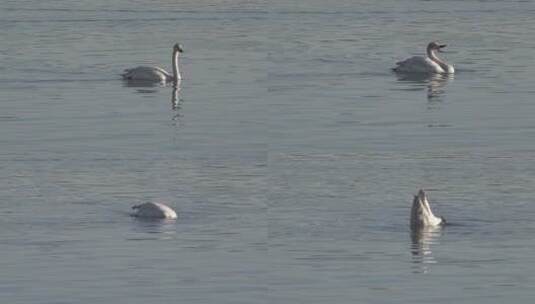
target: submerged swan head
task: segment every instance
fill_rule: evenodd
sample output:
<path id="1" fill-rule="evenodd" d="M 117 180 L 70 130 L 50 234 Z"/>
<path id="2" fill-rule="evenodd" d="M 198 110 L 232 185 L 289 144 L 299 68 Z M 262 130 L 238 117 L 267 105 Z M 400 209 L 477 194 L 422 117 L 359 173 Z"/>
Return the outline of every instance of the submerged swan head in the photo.
<path id="1" fill-rule="evenodd" d="M 426 194 L 423 190 L 419 190 L 418 194 L 414 196 L 413 202 L 411 210 L 411 215 L 410 220 L 411 230 L 420 229 L 428 227 L 435 227 L 446 224 L 445 218 L 435 216 L 432 211 Z"/>

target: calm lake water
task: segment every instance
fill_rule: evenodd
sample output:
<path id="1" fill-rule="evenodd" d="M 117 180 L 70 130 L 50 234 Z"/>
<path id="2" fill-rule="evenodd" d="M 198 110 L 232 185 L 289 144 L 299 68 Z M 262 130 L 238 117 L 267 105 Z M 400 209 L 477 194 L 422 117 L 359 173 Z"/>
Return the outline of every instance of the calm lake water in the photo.
<path id="1" fill-rule="evenodd" d="M 59 1 L 2 1 L 0 12 L 0 296 L 4 303 L 527 303 L 535 297 L 535 269 L 535 140 L 535 65 L 535 8 L 530 1 L 418 1 L 414 0 L 308 1 L 183 0 Z M 449 44 L 443 56 L 458 69 L 454 77 L 415 78 L 398 77 L 390 71 L 396 61 L 424 52 L 426 44 L 434 39 Z M 178 40 L 183 46 L 181 88 L 128 86 L 119 76 L 123 69 L 142 64 L 157 64 L 170 70 L 172 45 Z M 407 225 L 412 197 L 420 187 L 427 190 L 436 212 L 453 224 L 441 230 L 412 236 Z M 164 202 L 179 212 L 178 221 L 140 221 L 129 216 L 130 206 L 147 201 Z"/>

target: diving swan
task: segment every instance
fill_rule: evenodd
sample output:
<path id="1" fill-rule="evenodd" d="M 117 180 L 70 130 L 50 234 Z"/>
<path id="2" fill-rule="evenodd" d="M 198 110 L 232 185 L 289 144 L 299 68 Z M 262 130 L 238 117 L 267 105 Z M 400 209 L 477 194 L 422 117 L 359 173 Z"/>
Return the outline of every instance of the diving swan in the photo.
<path id="1" fill-rule="evenodd" d="M 165 83 L 172 82 L 176 85 L 181 79 L 181 75 L 179 69 L 179 54 L 183 52 L 182 46 L 178 43 L 173 46 L 173 50 L 172 63 L 173 74 L 171 74 L 159 67 L 139 66 L 135 68 L 130 69 L 126 69 L 122 75 L 123 79 L 128 81 L 149 82 L 158 82 Z"/>
<path id="2" fill-rule="evenodd" d="M 418 194 L 414 198 L 411 210 L 410 223 L 411 229 L 414 230 L 431 227 L 437 227 L 445 224 L 446 222 L 444 218 L 435 216 L 431 210 L 426 194 L 423 190 L 419 190 Z"/>
<path id="3" fill-rule="evenodd" d="M 173 209 L 168 206 L 164 204 L 151 202 L 147 202 L 142 204 L 131 207 L 136 211 L 132 216 L 141 218 L 154 219 L 177 219 L 177 214 Z"/>
<path id="4" fill-rule="evenodd" d="M 443 48 L 447 46 L 444 44 L 440 44 L 436 42 L 432 42 L 428 44 L 426 53 L 428 53 L 426 57 L 419 56 L 415 56 L 402 61 L 396 62 L 397 66 L 393 70 L 400 73 L 430 73 L 453 74 L 455 71 L 453 66 L 447 63 L 438 57 L 436 53 L 441 51 L 442 47 Z"/>

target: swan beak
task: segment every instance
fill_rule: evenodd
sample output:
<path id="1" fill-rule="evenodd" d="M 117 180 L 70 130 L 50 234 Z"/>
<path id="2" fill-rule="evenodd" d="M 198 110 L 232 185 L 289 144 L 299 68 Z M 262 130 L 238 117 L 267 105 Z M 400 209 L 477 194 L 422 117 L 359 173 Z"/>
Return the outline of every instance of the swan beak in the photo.
<path id="1" fill-rule="evenodd" d="M 183 50 L 181 45 L 177 43 L 177 44 L 174 45 L 174 49 L 180 53 L 183 53 Z"/>
<path id="2" fill-rule="evenodd" d="M 441 52 L 443 51 L 441 50 L 447 46 L 446 44 L 442 44 L 444 45 L 439 45 L 438 47 L 438 51 Z"/>

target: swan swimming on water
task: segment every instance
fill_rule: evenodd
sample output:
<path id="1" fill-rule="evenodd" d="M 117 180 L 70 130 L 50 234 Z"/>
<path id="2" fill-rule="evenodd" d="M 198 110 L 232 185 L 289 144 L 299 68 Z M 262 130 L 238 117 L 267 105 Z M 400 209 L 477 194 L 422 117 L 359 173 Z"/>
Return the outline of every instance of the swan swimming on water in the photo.
<path id="1" fill-rule="evenodd" d="M 438 57 L 436 53 L 441 51 L 442 47 L 443 48 L 447 46 L 444 44 L 440 44 L 436 42 L 432 42 L 427 45 L 426 57 L 419 56 L 415 56 L 402 61 L 396 62 L 397 66 L 392 69 L 396 72 L 405 73 L 433 73 L 452 74 L 455 72 L 454 67 Z"/>
<path id="2" fill-rule="evenodd" d="M 135 68 L 130 69 L 126 69 L 122 75 L 123 79 L 128 81 L 147 82 L 161 82 L 163 83 L 172 82 L 176 85 L 181 79 L 181 75 L 179 69 L 179 54 L 183 52 L 182 46 L 178 43 L 173 46 L 173 50 L 172 63 L 173 74 L 171 74 L 159 67 L 143 66 L 139 66 Z"/>
<path id="3" fill-rule="evenodd" d="M 411 210 L 410 223 L 412 230 L 415 230 L 432 227 L 438 227 L 445 224 L 446 222 L 444 218 L 435 216 L 431 210 L 430 205 L 428 201 L 427 196 L 424 190 L 419 190 L 418 194 L 414 198 Z"/>
<path id="4" fill-rule="evenodd" d="M 176 219 L 177 215 L 175 211 L 167 205 L 160 203 L 151 202 L 147 202 L 142 204 L 131 207 L 136 211 L 132 216 L 141 218 L 156 219 Z"/>

